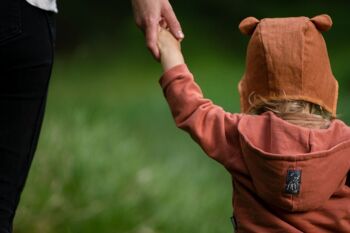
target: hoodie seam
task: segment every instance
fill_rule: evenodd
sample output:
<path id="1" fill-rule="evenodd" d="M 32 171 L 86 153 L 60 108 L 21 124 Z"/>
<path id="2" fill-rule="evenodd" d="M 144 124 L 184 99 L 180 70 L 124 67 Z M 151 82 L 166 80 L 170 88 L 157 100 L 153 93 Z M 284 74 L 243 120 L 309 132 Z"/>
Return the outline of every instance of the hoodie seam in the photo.
<path id="1" fill-rule="evenodd" d="M 267 54 L 268 54 L 266 50 L 267 50 L 266 45 L 263 38 L 262 33 L 262 27 L 261 25 L 263 24 L 264 20 L 265 19 L 261 20 L 260 24 L 259 25 L 259 34 L 258 34 L 262 44 L 264 56 L 265 58 L 266 67 L 267 83 L 269 95 L 272 93 L 270 93 L 271 89 L 270 82 L 269 67 L 269 64 Z"/>
<path id="2" fill-rule="evenodd" d="M 301 93 L 304 93 L 304 64 L 305 60 L 304 62 L 305 54 L 305 44 L 306 42 L 305 37 L 306 29 L 307 29 L 306 25 L 307 21 L 306 20 L 304 25 L 303 23 L 303 27 L 302 32 L 303 30 L 302 38 L 303 36 L 302 46 L 301 63 Z"/>

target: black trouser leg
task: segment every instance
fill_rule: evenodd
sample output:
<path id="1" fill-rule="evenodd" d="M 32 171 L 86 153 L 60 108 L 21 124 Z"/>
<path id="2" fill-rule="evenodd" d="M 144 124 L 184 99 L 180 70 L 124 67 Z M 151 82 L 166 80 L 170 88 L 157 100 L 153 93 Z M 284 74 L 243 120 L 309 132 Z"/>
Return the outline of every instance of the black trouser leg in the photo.
<path id="1" fill-rule="evenodd" d="M 25 184 L 37 144 L 44 113 L 48 87 L 53 61 L 53 35 L 52 14 L 31 6 L 23 0 L 1 0 L 0 5 L 0 233 L 12 233 L 12 224 L 22 191 Z"/>

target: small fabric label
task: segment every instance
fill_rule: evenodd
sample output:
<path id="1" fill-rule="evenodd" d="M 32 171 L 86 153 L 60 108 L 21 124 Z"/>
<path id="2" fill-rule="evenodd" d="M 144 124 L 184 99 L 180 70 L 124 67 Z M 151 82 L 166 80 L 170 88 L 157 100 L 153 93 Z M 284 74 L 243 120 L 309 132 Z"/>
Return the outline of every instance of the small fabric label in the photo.
<path id="1" fill-rule="evenodd" d="M 301 176 L 301 169 L 288 169 L 287 173 L 285 189 L 285 193 L 294 195 L 299 194 L 300 190 Z"/>

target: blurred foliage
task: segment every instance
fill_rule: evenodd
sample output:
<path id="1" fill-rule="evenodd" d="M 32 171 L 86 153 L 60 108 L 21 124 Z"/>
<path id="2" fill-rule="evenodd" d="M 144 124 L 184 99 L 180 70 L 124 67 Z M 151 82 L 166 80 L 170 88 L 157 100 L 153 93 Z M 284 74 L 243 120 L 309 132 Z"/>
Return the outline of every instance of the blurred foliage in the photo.
<path id="1" fill-rule="evenodd" d="M 203 56 L 207 57 L 206 61 L 220 58 L 214 57 L 217 51 L 227 57 L 239 72 L 243 73 L 246 47 L 249 38 L 240 34 L 238 27 L 241 20 L 248 16 L 254 16 L 258 18 L 273 17 L 305 16 L 312 17 L 320 14 L 327 13 L 332 17 L 334 24 L 332 30 L 323 34 L 326 40 L 331 61 L 335 75 L 341 81 L 340 94 L 344 95 L 349 92 L 343 88 L 350 86 L 350 79 L 346 78 L 350 71 L 350 67 L 347 63 L 349 53 L 350 23 L 347 18 L 350 2 L 345 0 L 329 1 L 307 1 L 297 0 L 292 2 L 269 0 L 263 2 L 254 0 L 248 2 L 241 0 L 223 0 L 218 2 L 209 0 L 195 1 L 178 0 L 171 2 L 186 35 L 183 45 L 183 50 L 189 64 Z M 132 10 L 130 1 L 116 1 L 108 0 L 101 2 L 94 0 L 77 0 L 73 1 L 59 1 L 60 12 L 57 18 L 58 33 L 57 44 L 57 53 L 67 59 L 77 54 L 85 55 L 87 61 L 90 53 L 98 53 L 103 57 L 110 53 L 120 54 L 122 56 L 116 56 L 116 63 L 129 59 L 128 53 L 132 50 L 134 55 L 132 60 L 134 65 L 139 66 L 146 61 L 147 65 L 157 67 L 145 54 L 148 54 L 142 34 L 137 28 L 133 19 Z M 211 63 L 207 64 L 201 64 L 200 69 Z M 139 60 L 140 54 L 144 56 Z M 122 57 L 125 52 L 127 57 Z M 191 67 L 196 71 L 196 67 Z"/>
<path id="2" fill-rule="evenodd" d="M 186 33 L 194 28 L 201 28 L 209 33 L 213 36 L 217 36 L 221 41 L 230 42 L 237 48 L 242 47 L 242 36 L 237 35 L 238 31 L 237 27 L 240 21 L 245 17 L 250 16 L 254 16 L 258 18 L 273 17 L 278 17 L 299 16 L 303 15 L 311 17 L 319 14 L 326 13 L 331 15 L 335 23 L 330 39 L 340 42 L 339 46 L 343 43 L 347 43 L 349 38 L 349 32 L 343 28 L 349 25 L 347 21 L 348 9 L 350 9 L 350 2 L 345 0 L 331 1 L 307 1 L 297 0 L 292 2 L 271 0 L 264 1 L 252 0 L 248 2 L 241 0 L 231 0 L 213 1 L 209 0 L 195 1 L 178 0 L 172 2 L 173 7 Z M 58 41 L 59 49 L 64 49 L 73 43 L 74 45 L 99 38 L 115 40 L 124 34 L 125 27 L 130 26 L 130 21 L 132 21 L 132 11 L 130 1 L 118 1 L 106 0 L 102 2 L 94 0 L 76 0 L 74 1 L 59 1 L 60 12 L 58 18 L 59 41 Z"/>
<path id="3" fill-rule="evenodd" d="M 220 233 L 233 231 L 229 219 L 231 215 L 231 185 L 230 176 L 221 166 L 206 157 L 200 149 L 187 135 L 175 128 L 172 118 L 157 82 L 161 72 L 160 66 L 152 59 L 144 45 L 144 38 L 134 24 L 129 1 L 63 0 L 59 2 L 57 50 L 56 62 L 51 83 L 46 116 L 39 146 L 27 184 L 23 194 L 15 225 L 15 233 L 88 233 L 92 232 L 113 233 L 176 233 L 181 232 Z M 236 86 L 244 70 L 245 49 L 249 38 L 238 33 L 238 24 L 244 17 L 252 15 L 258 18 L 307 15 L 311 17 L 323 13 L 329 13 L 335 22 L 332 30 L 324 34 L 327 42 L 334 72 L 340 83 L 339 112 L 342 119 L 350 124 L 350 68 L 348 64 L 350 33 L 350 23 L 347 19 L 349 1 L 296 1 L 291 2 L 227 0 L 217 1 L 193 1 L 177 0 L 172 3 L 186 35 L 182 48 L 187 62 L 206 96 L 229 111 L 239 112 L 239 98 Z"/>

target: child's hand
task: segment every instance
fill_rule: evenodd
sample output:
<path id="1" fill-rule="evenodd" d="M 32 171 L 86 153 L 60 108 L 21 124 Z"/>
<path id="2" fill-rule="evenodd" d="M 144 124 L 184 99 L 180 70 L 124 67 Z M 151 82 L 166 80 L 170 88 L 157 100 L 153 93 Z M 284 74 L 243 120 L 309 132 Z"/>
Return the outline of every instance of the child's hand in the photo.
<path id="1" fill-rule="evenodd" d="M 172 68 L 173 67 L 184 63 L 184 59 L 181 52 L 180 42 L 176 39 L 174 37 L 169 31 L 161 27 L 159 27 L 158 42 L 158 46 L 160 53 L 161 63 L 163 67 L 164 72 Z"/>

